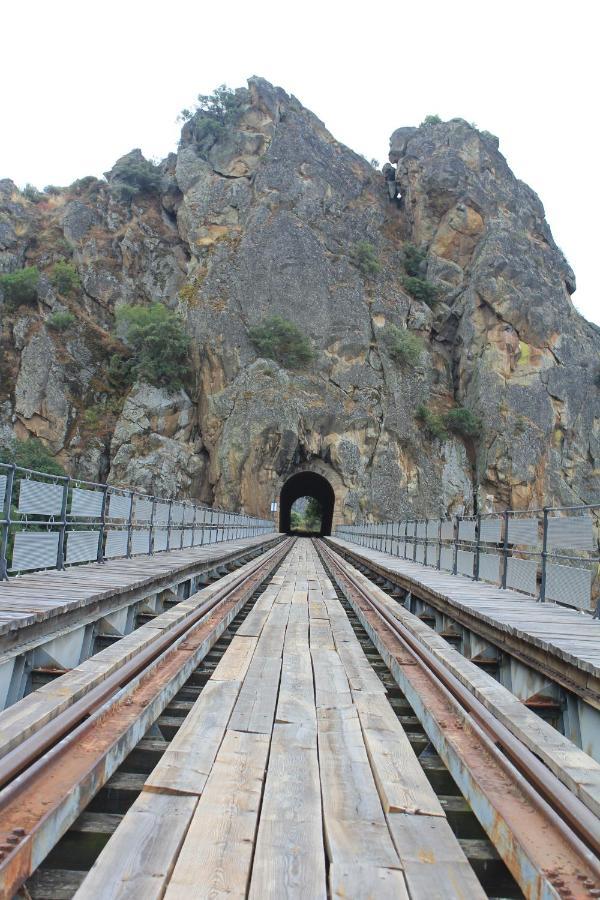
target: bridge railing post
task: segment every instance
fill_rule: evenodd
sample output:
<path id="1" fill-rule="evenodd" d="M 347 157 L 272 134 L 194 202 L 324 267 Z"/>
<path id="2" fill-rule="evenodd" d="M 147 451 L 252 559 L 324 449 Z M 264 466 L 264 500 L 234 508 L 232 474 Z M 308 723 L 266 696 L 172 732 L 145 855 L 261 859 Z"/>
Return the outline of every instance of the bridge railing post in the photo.
<path id="1" fill-rule="evenodd" d="M 481 542 L 480 538 L 481 534 L 481 514 L 478 514 L 476 518 L 476 540 L 475 549 L 474 572 L 474 580 L 479 581 L 480 555 L 480 546 Z"/>
<path id="2" fill-rule="evenodd" d="M 506 509 L 503 513 L 503 527 L 504 531 L 503 538 L 503 548 L 502 552 L 503 562 L 501 585 L 501 589 L 506 589 L 507 585 L 508 566 L 509 548 L 509 537 L 508 533 L 509 529 L 509 511 Z"/>
<path id="3" fill-rule="evenodd" d="M 67 524 L 67 519 L 68 499 L 71 479 L 68 475 L 64 482 L 62 495 L 59 535 L 57 551 L 56 569 L 63 570 L 65 566 L 65 540 Z"/>
<path id="4" fill-rule="evenodd" d="M 99 521 L 99 529 L 97 549 L 97 562 L 103 562 L 105 558 L 104 555 L 104 541 L 106 529 L 106 518 L 109 486 L 105 485 L 103 489 L 103 493 Z"/>
<path id="5" fill-rule="evenodd" d="M 438 523 L 438 530 L 437 553 L 437 565 L 436 567 L 439 571 L 441 568 L 441 561 L 442 539 L 442 526 L 443 520 L 440 516 Z"/>
<path id="6" fill-rule="evenodd" d="M 171 498 L 168 502 L 168 507 L 167 530 L 167 544 L 166 549 L 167 551 L 171 549 L 171 529 L 172 509 L 173 501 Z"/>
<path id="7" fill-rule="evenodd" d="M 457 574 L 457 564 L 458 560 L 457 556 L 458 552 L 459 537 L 460 525 L 460 521 L 461 517 L 457 515 L 455 517 L 454 529 L 453 544 L 453 563 L 452 574 L 455 575 Z"/>
<path id="8" fill-rule="evenodd" d="M 541 578 L 539 600 L 541 602 L 545 602 L 546 590 L 547 567 L 548 547 L 548 526 L 549 508 L 544 506 L 543 513 L 543 531 L 542 540 L 541 563 Z"/>
<path id="9" fill-rule="evenodd" d="M 16 464 L 12 464 L 9 469 L 6 477 L 5 492 L 3 500 L 2 519 L 3 519 L 1 543 L 0 548 L 0 580 L 8 580 L 8 548 L 10 531 L 10 527 L 12 523 L 11 515 Z"/>
<path id="10" fill-rule="evenodd" d="M 135 492 L 133 491 L 129 491 L 130 502 L 129 505 L 129 513 L 127 523 L 127 534 L 126 557 L 131 558 L 132 539 L 133 523 L 134 502 Z"/>
<path id="11" fill-rule="evenodd" d="M 149 525 L 149 548 L 148 555 L 152 555 L 154 551 L 154 533 L 155 529 L 154 525 L 156 504 L 156 498 L 152 496 L 151 505 L 151 511 Z"/>

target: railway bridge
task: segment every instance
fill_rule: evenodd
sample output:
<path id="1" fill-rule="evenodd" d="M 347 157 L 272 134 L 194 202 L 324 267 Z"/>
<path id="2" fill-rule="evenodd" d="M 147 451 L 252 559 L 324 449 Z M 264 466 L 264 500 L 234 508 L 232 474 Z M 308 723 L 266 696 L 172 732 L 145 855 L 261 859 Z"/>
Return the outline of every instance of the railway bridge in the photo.
<path id="1" fill-rule="evenodd" d="M 597 507 L 517 511 L 444 519 L 342 523 L 342 490 L 319 471 L 301 470 L 281 485 L 279 520 L 267 519 L 6 466 L 0 474 L 0 896 L 89 900 L 116 898 L 404 898 L 600 898 L 600 621 L 594 617 L 598 576 Z M 312 538 L 290 535 L 290 511 L 296 499 L 308 495 L 318 499 L 323 513 L 320 532 Z"/>

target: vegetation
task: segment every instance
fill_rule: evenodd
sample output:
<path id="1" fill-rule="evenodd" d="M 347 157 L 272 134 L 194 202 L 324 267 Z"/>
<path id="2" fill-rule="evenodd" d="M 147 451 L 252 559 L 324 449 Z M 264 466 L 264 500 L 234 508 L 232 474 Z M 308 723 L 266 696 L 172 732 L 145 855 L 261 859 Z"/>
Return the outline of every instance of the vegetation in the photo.
<path id="1" fill-rule="evenodd" d="M 374 275 L 380 270 L 381 265 L 376 254 L 376 248 L 370 243 L 365 241 L 361 241 L 355 244 L 350 254 L 351 259 L 354 264 L 364 276 L 369 277 Z"/>
<path id="2" fill-rule="evenodd" d="M 229 126 L 233 124 L 237 118 L 238 113 L 243 101 L 244 91 L 234 91 L 223 83 L 209 95 L 198 95 L 196 108 L 192 110 L 186 109 L 182 110 L 180 117 L 183 121 L 193 122 L 196 140 L 201 143 L 207 138 L 212 139 L 211 143 L 217 140 Z"/>
<path id="3" fill-rule="evenodd" d="M 114 167 L 111 182 L 111 188 L 122 200 L 130 199 L 140 193 L 150 193 L 156 191 L 160 188 L 162 177 L 159 167 L 147 160 L 134 160 L 128 159 Z"/>
<path id="4" fill-rule="evenodd" d="M 114 379 L 121 379 L 128 384 L 139 380 L 171 389 L 179 389 L 189 372 L 189 339 L 185 332 L 180 318 L 162 304 L 157 302 L 149 306 L 122 305 L 117 311 L 117 330 L 132 354 L 129 358 L 116 355 L 111 358 L 108 374 Z"/>
<path id="5" fill-rule="evenodd" d="M 416 417 L 422 424 L 431 437 L 442 441 L 447 439 L 448 435 L 447 431 L 445 427 L 443 418 L 438 414 L 433 412 L 424 404 L 420 404 L 416 412 Z"/>
<path id="6" fill-rule="evenodd" d="M 439 292 L 437 286 L 423 278 L 406 275 L 401 279 L 406 292 L 415 299 L 423 302 L 431 308 L 434 304 Z"/>
<path id="7" fill-rule="evenodd" d="M 313 497 L 306 497 L 301 499 L 307 501 L 303 511 L 292 509 L 291 514 L 291 527 L 296 530 L 307 532 L 319 532 L 321 528 L 322 518 L 322 509 L 321 505 L 317 499 Z"/>
<path id="8" fill-rule="evenodd" d="M 13 273 L 8 273 L 0 275 L 0 288 L 3 292 L 5 301 L 10 308 L 15 309 L 22 304 L 33 304 L 37 299 L 37 286 L 39 279 L 39 272 L 36 266 L 31 266 L 18 270 Z"/>
<path id="9" fill-rule="evenodd" d="M 277 315 L 265 319 L 259 324 L 249 328 L 249 337 L 261 356 L 275 360 L 288 369 L 301 368 L 307 365 L 313 360 L 315 355 L 309 340 L 295 324 Z"/>
<path id="10" fill-rule="evenodd" d="M 430 114 L 425 117 L 421 124 L 421 127 L 424 126 L 441 124 L 442 120 L 439 115 L 435 114 Z"/>
<path id="11" fill-rule="evenodd" d="M 45 446 L 38 438 L 30 437 L 23 441 L 16 441 L 11 447 L 0 449 L 0 461 L 6 463 L 13 463 L 21 467 L 31 469 L 53 475 L 66 475 L 64 470 Z"/>
<path id="12" fill-rule="evenodd" d="M 465 437 L 475 437 L 479 435 L 481 431 L 482 423 L 480 419 L 474 415 L 472 411 L 466 408 L 458 407 L 449 411 L 444 418 L 444 422 L 449 431 Z"/>
<path id="13" fill-rule="evenodd" d="M 37 203 L 43 199 L 43 195 L 33 184 L 27 183 L 21 192 L 30 202 Z"/>
<path id="14" fill-rule="evenodd" d="M 50 278 L 51 282 L 57 291 L 63 295 L 68 295 L 73 293 L 80 285 L 80 278 L 74 265 L 64 260 L 59 260 L 53 266 Z"/>
<path id="15" fill-rule="evenodd" d="M 52 196 L 60 195 L 61 191 L 61 188 L 57 186 L 53 185 L 46 185 L 43 190 L 45 194 Z"/>
<path id="16" fill-rule="evenodd" d="M 393 360 L 400 365 L 407 365 L 414 366 L 418 363 L 424 347 L 422 339 L 417 335 L 405 329 L 398 328 L 397 326 L 391 325 L 386 328 L 384 335 L 384 340 L 389 353 Z"/>
<path id="17" fill-rule="evenodd" d="M 88 407 L 83 414 L 83 423 L 85 428 L 97 435 L 104 435 L 112 432 L 114 424 L 122 409 L 123 403 L 122 398 L 109 397 Z"/>
<path id="18" fill-rule="evenodd" d="M 433 412 L 426 404 L 422 404 L 417 408 L 416 418 L 420 421 L 431 436 L 440 440 L 447 440 L 449 431 L 464 437 L 475 438 L 480 435 L 482 426 L 481 420 L 473 414 L 472 410 L 462 407 L 453 408 L 443 416 Z"/>
<path id="19" fill-rule="evenodd" d="M 426 252 L 411 243 L 404 245 L 403 256 L 403 264 L 406 274 L 411 277 L 419 277 L 421 273 L 421 266 L 426 257 Z"/>
<path id="20" fill-rule="evenodd" d="M 48 319 L 48 325 L 55 330 L 63 332 L 72 327 L 76 321 L 75 315 L 69 311 L 55 311 Z"/>

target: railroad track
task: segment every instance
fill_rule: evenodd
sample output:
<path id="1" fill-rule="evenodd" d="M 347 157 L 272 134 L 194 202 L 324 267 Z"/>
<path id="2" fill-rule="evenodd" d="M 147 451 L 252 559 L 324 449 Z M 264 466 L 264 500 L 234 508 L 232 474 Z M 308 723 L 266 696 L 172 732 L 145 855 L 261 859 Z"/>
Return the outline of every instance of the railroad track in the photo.
<path id="1" fill-rule="evenodd" d="M 28 723 L 19 745 L 15 736 L 0 759 L 0 896 L 10 898 L 19 890 L 35 900 L 71 898 L 185 720 L 243 620 L 261 594 L 263 583 L 279 566 L 295 542 L 288 540 L 196 595 L 147 625 L 155 630 L 152 641 L 138 630 L 137 651 L 120 654 L 118 641 L 103 658 L 110 662 L 104 679 L 79 695 L 72 686 L 73 702 L 47 722 Z M 395 604 L 320 540 L 314 543 L 337 588 L 338 595 L 369 661 L 386 688 L 387 695 L 469 861 L 489 897 L 600 897 L 597 816 L 579 800 L 509 732 L 431 656 L 392 613 Z M 88 661 L 88 669 L 101 663 L 102 653 Z"/>
<path id="2" fill-rule="evenodd" d="M 497 719 L 436 656 L 432 654 L 398 618 L 393 602 L 321 540 L 317 546 L 322 559 L 376 646 L 381 652 L 440 756 L 445 762 L 488 835 L 527 897 L 600 897 L 600 824 L 597 816 L 508 728 Z"/>
<path id="3" fill-rule="evenodd" d="M 143 738 L 190 678 L 194 671 L 259 586 L 289 550 L 294 541 L 287 540 L 198 594 L 207 598 L 195 604 L 192 597 L 129 636 L 137 646 L 134 652 L 119 652 L 126 639 L 83 663 L 82 671 L 102 667 L 101 677 L 81 696 L 72 672 L 54 682 L 55 693 L 63 691 L 71 701 L 48 721 L 42 711 L 28 722 L 21 733 L 2 737 L 4 753 L 0 761 L 0 897 L 9 899 L 19 889 Z M 182 712 L 181 705 L 173 710 L 176 716 Z"/>

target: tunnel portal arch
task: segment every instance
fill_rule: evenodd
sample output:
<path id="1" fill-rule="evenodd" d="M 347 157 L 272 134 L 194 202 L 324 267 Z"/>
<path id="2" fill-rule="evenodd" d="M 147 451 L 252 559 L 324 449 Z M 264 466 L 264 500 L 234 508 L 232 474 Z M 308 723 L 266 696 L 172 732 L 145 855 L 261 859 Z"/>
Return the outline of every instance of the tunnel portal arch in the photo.
<path id="1" fill-rule="evenodd" d="M 280 495 L 280 532 L 287 532 L 291 531 L 291 511 L 293 503 L 298 499 L 305 496 L 313 497 L 319 501 L 322 509 L 321 535 L 331 535 L 335 502 L 334 489 L 328 480 L 323 476 L 311 471 L 303 471 L 289 477 L 282 487 Z"/>

